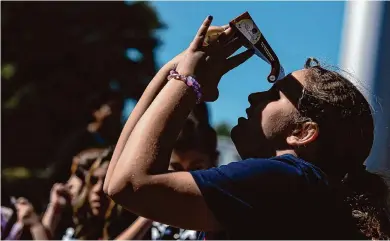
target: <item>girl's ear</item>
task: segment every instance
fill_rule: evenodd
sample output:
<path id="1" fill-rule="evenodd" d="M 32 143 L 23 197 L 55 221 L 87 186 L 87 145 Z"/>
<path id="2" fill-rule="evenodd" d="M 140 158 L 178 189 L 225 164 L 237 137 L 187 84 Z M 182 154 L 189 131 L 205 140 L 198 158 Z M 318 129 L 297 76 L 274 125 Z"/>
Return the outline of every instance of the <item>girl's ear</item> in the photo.
<path id="1" fill-rule="evenodd" d="M 288 145 L 297 147 L 307 145 L 313 142 L 318 138 L 319 132 L 319 128 L 317 123 L 313 122 L 304 122 L 306 123 L 299 124 L 297 128 L 293 131 L 291 135 L 286 138 L 286 141 Z"/>

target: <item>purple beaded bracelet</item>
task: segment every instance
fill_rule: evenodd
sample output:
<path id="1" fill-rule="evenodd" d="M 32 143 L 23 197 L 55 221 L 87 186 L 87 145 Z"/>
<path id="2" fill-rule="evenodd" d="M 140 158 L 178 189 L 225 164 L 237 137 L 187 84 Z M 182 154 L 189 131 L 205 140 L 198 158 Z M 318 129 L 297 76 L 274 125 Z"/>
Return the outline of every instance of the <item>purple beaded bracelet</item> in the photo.
<path id="1" fill-rule="evenodd" d="M 197 101 L 196 99 L 196 104 L 199 104 L 201 101 L 202 95 L 201 91 L 201 87 L 199 83 L 197 82 L 195 78 L 191 76 L 187 76 L 181 75 L 175 70 L 170 70 L 170 73 L 168 77 L 168 80 L 171 80 L 172 78 L 183 81 L 185 84 L 193 89 L 196 95 Z"/>

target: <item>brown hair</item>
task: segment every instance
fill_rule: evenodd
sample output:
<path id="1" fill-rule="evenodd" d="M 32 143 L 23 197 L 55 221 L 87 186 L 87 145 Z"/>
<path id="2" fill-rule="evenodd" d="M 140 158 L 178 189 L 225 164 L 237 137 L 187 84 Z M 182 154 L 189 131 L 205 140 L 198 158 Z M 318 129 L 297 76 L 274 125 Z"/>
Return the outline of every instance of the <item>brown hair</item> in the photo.
<path id="1" fill-rule="evenodd" d="M 203 123 L 194 123 L 191 119 L 187 119 L 175 143 L 174 150 L 180 152 L 185 152 L 190 150 L 194 150 L 199 151 L 206 154 L 210 156 L 210 160 L 212 161 L 211 165 L 215 167 L 218 157 L 219 153 L 217 150 L 217 135 L 214 129 L 210 125 Z"/>
<path id="2" fill-rule="evenodd" d="M 175 143 L 174 150 L 180 152 L 185 152 L 191 150 L 196 150 L 204 153 L 210 156 L 210 160 L 212 161 L 211 165 L 216 167 L 219 154 L 217 150 L 217 133 L 212 127 L 209 122 L 209 114 L 208 109 L 206 103 L 202 102 L 202 103 L 196 105 L 192 111 L 189 115 Z"/>
<path id="3" fill-rule="evenodd" d="M 313 58 L 309 58 L 306 62 L 305 66 L 306 72 L 306 85 L 304 91 L 298 104 L 299 118 L 316 122 L 319 126 L 319 135 L 318 140 L 320 149 L 318 155 L 321 159 L 317 164 L 329 174 L 340 179 L 348 172 L 363 164 L 370 152 L 373 142 L 374 127 L 371 108 L 366 99 L 352 83 L 336 71 L 326 69 L 320 66 L 318 61 Z M 316 65 L 311 65 L 314 61 Z"/>
<path id="4" fill-rule="evenodd" d="M 88 171 L 96 160 L 101 155 L 104 150 L 104 148 L 89 148 L 82 151 L 76 155 L 72 162 L 71 171 L 71 175 L 76 174 L 77 170 L 83 172 Z"/>
<path id="5" fill-rule="evenodd" d="M 310 57 L 305 63 L 306 75 L 306 85 L 298 105 L 298 111 L 297 122 L 314 121 L 319 125 L 318 149 L 316 163 L 331 179 L 340 181 L 335 189 L 341 196 L 351 209 L 351 214 L 359 231 L 366 237 L 370 239 L 390 239 L 390 224 L 386 209 L 387 187 L 379 176 L 367 172 L 363 164 L 370 153 L 374 138 L 374 124 L 370 105 L 362 94 L 351 82 L 336 71 L 330 70 L 320 66 L 318 60 Z"/>
<path id="6" fill-rule="evenodd" d="M 369 239 L 382 240 L 390 240 L 390 217 L 387 210 L 387 204 L 386 197 L 387 199 L 388 188 L 380 176 L 366 171 L 364 166 L 361 166 L 361 168 L 350 173 L 342 180 L 343 188 L 346 203 L 351 207 L 353 217 L 359 230 Z"/>
<path id="7" fill-rule="evenodd" d="M 101 149 L 100 154 L 90 167 L 85 178 L 85 185 L 82 192 L 82 197 L 79 201 L 73 208 L 74 213 L 73 218 L 75 225 L 75 237 L 79 239 L 97 239 L 101 238 L 105 239 L 109 239 L 108 227 L 112 221 L 110 217 L 113 213 L 115 208 L 115 203 L 111 200 L 108 208 L 106 212 L 104 220 L 98 220 L 91 215 L 90 210 L 88 199 L 88 195 L 92 187 L 91 178 L 95 170 L 102 166 L 106 162 L 110 161 L 112 154 L 112 148 L 107 148 L 105 149 Z"/>

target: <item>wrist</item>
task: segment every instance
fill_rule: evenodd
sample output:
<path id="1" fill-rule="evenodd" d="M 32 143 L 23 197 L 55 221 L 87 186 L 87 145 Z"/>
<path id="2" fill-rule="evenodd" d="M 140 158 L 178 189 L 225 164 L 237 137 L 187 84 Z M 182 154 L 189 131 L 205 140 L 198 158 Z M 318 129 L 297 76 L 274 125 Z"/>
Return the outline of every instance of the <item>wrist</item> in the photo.
<path id="1" fill-rule="evenodd" d="M 34 213 L 35 214 L 31 214 L 31 216 L 23 218 L 22 220 L 18 220 L 17 223 L 20 225 L 28 227 L 31 227 L 35 225 L 40 223 L 40 220 L 38 215 Z"/>
<path id="2" fill-rule="evenodd" d="M 50 202 L 47 207 L 47 210 L 49 210 L 55 214 L 59 214 L 62 213 L 62 212 L 64 208 L 64 206 L 54 202 L 55 203 L 51 202 Z"/>
<path id="3" fill-rule="evenodd" d="M 24 226 L 23 222 L 17 221 L 12 227 L 10 231 L 6 240 L 18 240 L 23 230 Z"/>
<path id="4" fill-rule="evenodd" d="M 38 220 L 35 220 L 29 225 L 30 229 L 39 229 L 43 227 L 42 223 Z"/>
<path id="5" fill-rule="evenodd" d="M 168 79 L 169 80 L 173 79 L 178 80 L 183 83 L 187 86 L 187 89 L 192 89 L 192 93 L 194 94 L 196 101 L 196 102 L 198 105 L 201 101 L 202 97 L 202 93 L 200 84 L 198 82 L 193 76 L 189 75 L 183 75 L 172 69 L 170 72 L 170 76 L 169 74 Z"/>
<path id="6" fill-rule="evenodd" d="M 23 221 L 21 220 L 17 220 L 13 226 L 13 228 L 18 229 L 23 228 L 25 225 Z"/>
<path id="7" fill-rule="evenodd" d="M 184 55 L 185 51 L 184 51 L 180 53 L 164 65 L 164 68 L 168 70 L 168 72 L 172 69 L 176 69 L 176 68 L 178 64 L 182 59 Z"/>
<path id="8" fill-rule="evenodd" d="M 179 97 L 183 98 L 182 101 L 182 103 L 190 104 L 191 106 L 196 104 L 197 98 L 193 88 L 192 88 L 182 81 L 173 79 L 173 80 L 168 81 L 168 85 L 170 82 L 171 86 L 175 86 L 175 88 L 179 88 L 181 93 L 180 92 Z"/>

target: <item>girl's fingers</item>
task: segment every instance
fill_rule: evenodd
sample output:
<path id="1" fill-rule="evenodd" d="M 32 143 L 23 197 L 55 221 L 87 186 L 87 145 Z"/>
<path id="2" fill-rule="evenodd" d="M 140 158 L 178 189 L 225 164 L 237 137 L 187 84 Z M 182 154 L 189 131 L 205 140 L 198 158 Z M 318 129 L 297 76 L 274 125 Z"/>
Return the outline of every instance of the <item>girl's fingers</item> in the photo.
<path id="1" fill-rule="evenodd" d="M 219 43 L 223 45 L 230 41 L 233 37 L 235 33 L 235 30 L 229 26 L 228 25 L 226 29 L 225 27 L 224 33 L 223 31 L 218 38 Z"/>
<path id="2" fill-rule="evenodd" d="M 208 44 L 207 48 L 207 52 L 210 54 L 214 54 L 218 53 L 221 57 L 226 58 L 233 54 L 234 52 L 238 50 L 241 46 L 242 45 L 238 39 L 233 38 L 235 35 L 235 30 L 228 25 L 226 25 L 226 29 L 221 33 L 213 39 L 210 38 L 210 42 Z"/>
<path id="3" fill-rule="evenodd" d="M 202 46 L 206 47 L 207 46 L 211 43 L 216 42 L 219 37 L 226 29 L 226 27 L 230 27 L 227 25 L 223 26 L 210 26 L 208 30 Z"/>
<path id="4" fill-rule="evenodd" d="M 194 39 L 191 43 L 189 49 L 193 51 L 195 51 L 201 48 L 203 44 L 205 38 L 209 27 L 210 27 L 213 18 L 212 16 L 208 16 L 204 21 L 198 31 Z"/>
<path id="5" fill-rule="evenodd" d="M 231 57 L 228 59 L 226 61 L 224 72 L 225 73 L 226 73 L 240 65 L 253 56 L 254 52 L 254 50 L 253 49 L 249 49 L 241 53 Z"/>
<path id="6" fill-rule="evenodd" d="M 18 204 L 27 204 L 28 202 L 28 200 L 27 199 L 23 197 L 19 197 L 16 202 Z"/>
<path id="7" fill-rule="evenodd" d="M 239 49 L 242 47 L 242 42 L 236 37 L 226 44 L 223 48 L 223 54 L 225 58 L 229 57 L 230 56 L 234 53 Z"/>
<path id="8" fill-rule="evenodd" d="M 229 25 L 226 25 L 222 26 L 211 26 L 208 28 L 208 32 L 222 32 L 226 30 L 227 29 L 226 26 L 229 27 Z"/>
<path id="9" fill-rule="evenodd" d="M 226 29 L 230 28 L 230 25 L 228 24 L 221 26 L 224 30 L 228 30 Z"/>

